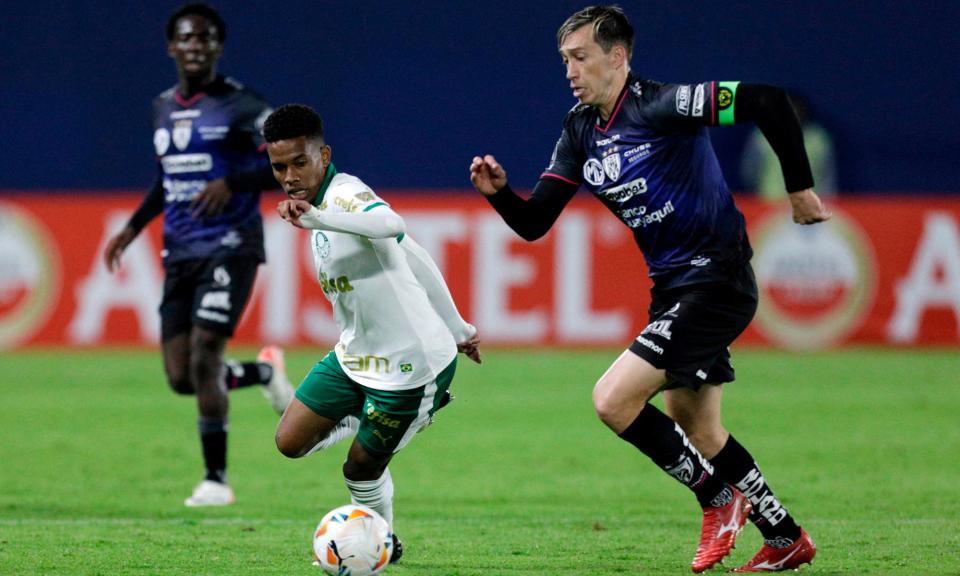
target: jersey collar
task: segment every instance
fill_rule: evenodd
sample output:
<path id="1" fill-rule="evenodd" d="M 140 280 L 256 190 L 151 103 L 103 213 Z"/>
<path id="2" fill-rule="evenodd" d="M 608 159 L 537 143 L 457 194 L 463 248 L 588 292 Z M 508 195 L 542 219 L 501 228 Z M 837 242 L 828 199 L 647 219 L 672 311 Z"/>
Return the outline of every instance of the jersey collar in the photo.
<path id="1" fill-rule="evenodd" d="M 331 161 L 328 165 L 324 178 L 316 198 L 313 205 L 319 207 L 333 178 L 338 173 L 333 163 Z"/>
<path id="2" fill-rule="evenodd" d="M 602 118 L 597 108 L 596 128 L 602 133 L 606 133 L 613 124 L 621 108 L 627 94 L 633 75 L 629 73 L 617 101 L 617 104 L 610 116 L 605 125 L 601 127 Z"/>
<path id="3" fill-rule="evenodd" d="M 217 75 L 213 81 L 203 87 L 203 89 L 189 97 L 185 97 L 181 94 L 179 85 L 174 87 L 174 93 L 175 101 L 183 108 L 189 108 L 208 95 L 222 92 L 225 85 L 225 78 L 221 75 Z"/>

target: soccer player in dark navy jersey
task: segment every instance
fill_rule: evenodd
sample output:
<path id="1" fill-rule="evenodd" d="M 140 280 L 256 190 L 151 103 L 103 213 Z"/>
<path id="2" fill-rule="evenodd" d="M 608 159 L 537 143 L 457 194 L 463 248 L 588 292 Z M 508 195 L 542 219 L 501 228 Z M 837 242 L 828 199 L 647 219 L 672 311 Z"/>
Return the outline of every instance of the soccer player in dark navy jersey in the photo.
<path id="1" fill-rule="evenodd" d="M 199 433 L 207 473 L 184 503 L 190 506 L 227 505 L 235 499 L 226 477 L 228 390 L 259 384 L 274 408 L 281 414 L 294 393 L 285 375 L 282 350 L 271 346 L 262 350 L 257 362 L 224 361 L 224 347 L 231 337 L 253 287 L 258 265 L 265 261 L 261 215 L 259 211 L 260 191 L 276 187 L 260 130 L 271 109 L 264 99 L 235 81 L 217 74 L 226 28 L 220 14 L 205 4 L 187 4 L 175 12 L 167 23 L 168 52 L 175 62 L 180 82 L 157 97 L 153 105 L 153 140 L 158 162 L 158 177 L 126 227 L 109 241 L 104 255 L 109 270 L 118 267 L 122 252 L 154 217 L 164 214 L 163 262 L 166 274 L 163 299 L 160 306 L 162 350 L 167 381 L 176 393 L 196 395 L 199 414 Z"/>
<path id="2" fill-rule="evenodd" d="M 735 380 L 728 347 L 747 326 L 757 307 L 757 289 L 749 261 L 752 253 L 743 221 L 724 180 L 705 127 L 754 121 L 779 157 L 795 223 L 820 223 L 830 216 L 816 196 L 799 124 L 785 91 L 761 84 L 710 81 L 692 84 L 666 84 L 642 78 L 630 71 L 634 29 L 618 7 L 593 6 L 573 14 L 557 32 L 558 45 L 577 104 L 565 118 L 562 133 L 549 164 L 527 200 L 515 194 L 508 185 L 506 172 L 490 154 L 472 159 L 471 182 L 519 235 L 530 242 L 545 234 L 580 187 L 584 186 L 632 230 L 654 283 L 648 325 L 596 383 L 592 399 L 602 422 L 694 492 L 704 511 L 700 542 L 691 567 L 699 573 L 721 561 L 731 551 L 737 534 L 749 517 L 766 539 L 760 551 L 737 572 L 759 572 L 791 569 L 812 560 L 816 546 L 773 494 L 749 452 L 723 428 L 720 416 L 723 384 Z M 666 415 L 647 402 L 663 390 Z"/>

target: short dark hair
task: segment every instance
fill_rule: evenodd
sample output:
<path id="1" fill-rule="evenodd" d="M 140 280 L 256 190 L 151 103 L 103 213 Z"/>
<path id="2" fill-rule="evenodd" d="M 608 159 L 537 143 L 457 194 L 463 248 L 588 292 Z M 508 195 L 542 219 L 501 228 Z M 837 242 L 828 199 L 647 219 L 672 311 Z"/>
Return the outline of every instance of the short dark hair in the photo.
<path id="1" fill-rule="evenodd" d="M 168 41 L 172 41 L 176 31 L 176 24 L 179 19 L 186 16 L 195 15 L 200 16 L 205 18 L 216 27 L 219 43 L 225 42 L 226 34 L 226 24 L 216 9 L 205 3 L 199 2 L 186 4 L 177 9 L 168 20 L 166 28 L 166 37 Z"/>
<path id="2" fill-rule="evenodd" d="M 277 109 L 268 116 L 263 125 L 263 137 L 269 143 L 305 136 L 308 140 L 324 140 L 323 123 L 319 114 L 309 106 L 301 104 L 287 104 Z"/>
<path id="3" fill-rule="evenodd" d="M 634 30 L 622 9 L 616 5 L 598 5 L 585 8 L 577 12 L 568 18 L 559 29 L 557 33 L 558 49 L 568 35 L 585 25 L 591 24 L 593 28 L 593 38 L 601 47 L 606 54 L 617 44 L 621 44 L 626 48 L 628 62 L 631 58 L 634 44 Z"/>

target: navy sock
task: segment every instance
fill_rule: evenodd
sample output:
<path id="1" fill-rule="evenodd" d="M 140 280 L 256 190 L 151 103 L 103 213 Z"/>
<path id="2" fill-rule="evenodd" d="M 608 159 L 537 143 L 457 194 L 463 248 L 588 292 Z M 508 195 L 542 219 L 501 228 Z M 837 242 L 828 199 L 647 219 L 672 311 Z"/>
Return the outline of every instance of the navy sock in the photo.
<path id="1" fill-rule="evenodd" d="M 733 494 L 720 479 L 713 474 L 713 468 L 688 440 L 687 436 L 680 426 L 648 402 L 632 424 L 619 435 L 624 440 L 632 444 L 668 473 L 693 491 L 702 506 L 718 506 L 726 504 Z"/>
<path id="2" fill-rule="evenodd" d="M 791 544 L 800 537 L 800 529 L 792 517 L 780 503 L 771 490 L 750 453 L 731 435 L 719 453 L 710 460 L 719 476 L 742 492 L 754 504 L 749 518 L 761 532 L 768 543 L 780 547 Z"/>
<path id="3" fill-rule="evenodd" d="M 223 419 L 201 417 L 198 421 L 198 426 L 206 472 L 205 479 L 226 484 L 227 421 Z"/>
<path id="4" fill-rule="evenodd" d="M 248 362 L 242 363 L 232 360 L 227 360 L 225 363 L 226 370 L 224 372 L 225 383 L 228 390 L 247 387 L 258 384 L 268 384 L 273 374 L 273 369 L 271 365 L 261 362 Z"/>

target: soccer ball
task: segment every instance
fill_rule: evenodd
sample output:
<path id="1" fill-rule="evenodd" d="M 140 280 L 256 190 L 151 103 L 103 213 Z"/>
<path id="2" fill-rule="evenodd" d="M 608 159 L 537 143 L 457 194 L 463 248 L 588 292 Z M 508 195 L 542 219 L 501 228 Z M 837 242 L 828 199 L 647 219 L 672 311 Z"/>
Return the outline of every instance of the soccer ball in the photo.
<path id="1" fill-rule="evenodd" d="M 336 508 L 325 515 L 314 532 L 313 547 L 317 565 L 328 574 L 336 576 L 370 576 L 382 572 L 387 565 L 393 551 L 393 543 L 391 530 L 385 519 L 378 513 L 367 506 L 352 504 Z"/>

